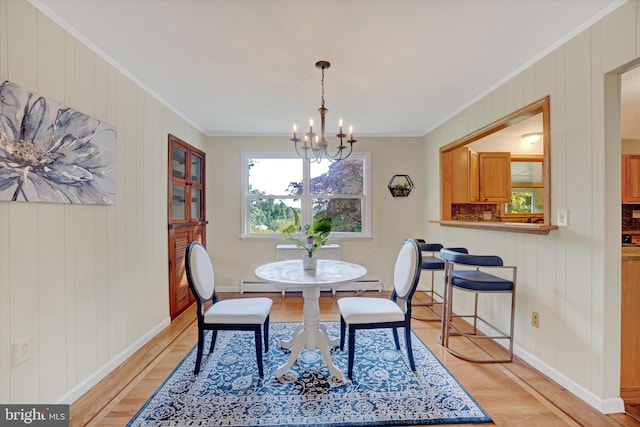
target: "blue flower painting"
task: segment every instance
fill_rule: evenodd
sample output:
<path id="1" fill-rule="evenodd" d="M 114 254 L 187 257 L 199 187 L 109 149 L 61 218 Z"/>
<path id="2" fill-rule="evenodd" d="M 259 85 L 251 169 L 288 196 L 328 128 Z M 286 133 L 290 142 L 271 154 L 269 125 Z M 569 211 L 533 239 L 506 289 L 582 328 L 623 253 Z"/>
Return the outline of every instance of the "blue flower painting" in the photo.
<path id="1" fill-rule="evenodd" d="M 116 183 L 115 177 L 116 145 L 116 130 L 100 121 L 27 90 L 12 82 L 3 81 L 0 86 L 0 201 L 19 201 L 88 204 L 111 204 L 115 203 Z"/>

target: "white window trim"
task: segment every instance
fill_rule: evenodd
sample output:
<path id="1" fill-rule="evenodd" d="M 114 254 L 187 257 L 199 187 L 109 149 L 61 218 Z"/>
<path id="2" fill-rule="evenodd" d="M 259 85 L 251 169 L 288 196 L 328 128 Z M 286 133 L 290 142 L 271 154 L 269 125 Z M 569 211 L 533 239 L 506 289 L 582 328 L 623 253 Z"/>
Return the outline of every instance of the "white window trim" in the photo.
<path id="1" fill-rule="evenodd" d="M 248 184 L 248 177 L 246 165 L 249 158 L 295 159 L 299 158 L 295 152 L 261 152 L 252 151 L 241 153 L 241 205 L 241 216 L 242 220 L 241 239 L 254 239 L 282 241 L 282 236 L 277 233 L 250 233 L 250 221 L 248 207 L 249 196 L 247 192 Z M 350 158 L 359 158 L 364 160 L 363 175 L 364 181 L 362 198 L 363 202 L 362 221 L 362 231 L 358 233 L 336 232 L 331 232 L 331 241 L 367 239 L 371 239 L 371 156 L 369 152 L 353 152 Z M 304 195 L 294 197 L 302 200 L 302 204 L 311 205 L 311 197 L 309 189 L 309 179 L 304 179 L 309 176 L 310 167 L 308 162 L 303 162 L 304 173 L 303 177 L 304 183 Z M 304 223 L 310 223 L 310 209 L 303 209 L 303 216 L 300 220 Z M 276 196 L 266 196 L 262 198 L 281 199 L 280 195 Z"/>

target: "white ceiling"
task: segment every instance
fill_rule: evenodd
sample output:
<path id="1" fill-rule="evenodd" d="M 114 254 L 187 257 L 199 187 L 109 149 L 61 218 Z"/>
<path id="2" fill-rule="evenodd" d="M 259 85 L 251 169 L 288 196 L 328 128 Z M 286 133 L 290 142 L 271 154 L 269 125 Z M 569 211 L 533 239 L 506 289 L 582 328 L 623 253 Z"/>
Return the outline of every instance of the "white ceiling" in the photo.
<path id="1" fill-rule="evenodd" d="M 207 135 L 286 135 L 295 123 L 303 129 L 310 117 L 319 122 L 320 72 L 314 65 L 317 60 L 329 60 L 333 66 L 325 72 L 325 97 L 328 110 L 328 134 L 337 131 L 337 119 L 343 117 L 346 125 L 353 124 L 357 136 L 421 136 L 620 5 L 621 0 L 299 0 L 90 0 L 31 0 L 34 4 Z"/>

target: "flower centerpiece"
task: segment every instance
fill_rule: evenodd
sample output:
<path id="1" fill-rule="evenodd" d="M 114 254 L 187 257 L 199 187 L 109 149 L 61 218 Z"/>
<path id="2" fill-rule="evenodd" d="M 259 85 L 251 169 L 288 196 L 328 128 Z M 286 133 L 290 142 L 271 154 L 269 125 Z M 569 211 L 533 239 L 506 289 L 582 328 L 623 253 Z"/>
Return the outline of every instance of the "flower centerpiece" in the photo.
<path id="1" fill-rule="evenodd" d="M 317 261 L 314 254 L 319 248 L 327 244 L 332 230 L 332 218 L 319 218 L 314 220 L 312 224 L 301 225 L 299 214 L 292 208 L 294 216 L 294 223 L 290 225 L 282 231 L 283 239 L 292 242 L 299 248 L 303 249 L 307 252 L 303 258 L 303 264 L 305 269 L 314 269 Z"/>

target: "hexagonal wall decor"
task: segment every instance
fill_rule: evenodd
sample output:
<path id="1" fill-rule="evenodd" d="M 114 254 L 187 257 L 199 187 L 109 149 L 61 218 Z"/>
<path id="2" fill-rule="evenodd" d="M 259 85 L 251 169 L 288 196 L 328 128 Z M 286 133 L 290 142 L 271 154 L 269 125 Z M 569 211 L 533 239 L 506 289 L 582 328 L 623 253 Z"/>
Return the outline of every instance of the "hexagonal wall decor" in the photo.
<path id="1" fill-rule="evenodd" d="M 414 185 L 409 175 L 403 174 L 395 174 L 391 179 L 388 184 L 388 188 L 391 194 L 394 198 L 399 197 L 407 197 L 410 193 L 414 187 Z"/>

